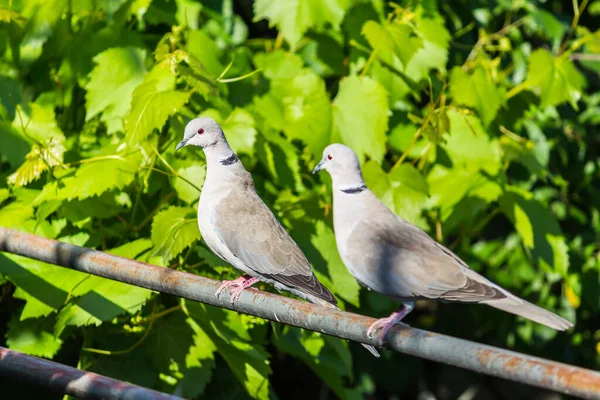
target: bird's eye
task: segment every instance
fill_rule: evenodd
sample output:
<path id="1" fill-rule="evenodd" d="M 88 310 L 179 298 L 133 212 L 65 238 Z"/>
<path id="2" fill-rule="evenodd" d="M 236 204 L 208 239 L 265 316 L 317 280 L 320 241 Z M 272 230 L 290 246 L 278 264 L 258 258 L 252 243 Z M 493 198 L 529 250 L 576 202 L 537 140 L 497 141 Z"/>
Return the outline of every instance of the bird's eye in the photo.
<path id="1" fill-rule="evenodd" d="M 328 160 L 332 160 L 332 158 L 333 158 L 331 154 L 328 154 L 327 156 Z"/>
<path id="2" fill-rule="evenodd" d="M 202 135 L 204 133 L 204 129 L 203 128 L 199 128 L 201 129 L 198 129 L 197 134 Z"/>

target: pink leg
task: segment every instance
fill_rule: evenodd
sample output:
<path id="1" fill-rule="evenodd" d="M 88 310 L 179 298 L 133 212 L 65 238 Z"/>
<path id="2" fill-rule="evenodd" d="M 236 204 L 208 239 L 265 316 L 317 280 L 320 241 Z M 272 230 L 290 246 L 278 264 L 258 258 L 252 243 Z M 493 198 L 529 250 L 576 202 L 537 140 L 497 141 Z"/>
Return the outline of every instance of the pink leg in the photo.
<path id="1" fill-rule="evenodd" d="M 230 296 L 231 294 L 230 303 L 234 304 L 245 289 L 249 287 L 255 283 L 259 281 L 257 278 L 252 277 L 231 291 Z"/>
<path id="2" fill-rule="evenodd" d="M 224 281 L 223 282 L 219 287 L 215 293 L 217 298 L 219 298 L 221 293 L 223 290 L 232 286 L 234 287 L 238 287 L 243 284 L 247 281 L 251 279 L 252 279 L 252 277 L 248 275 L 244 275 L 234 280 Z"/>
<path id="3" fill-rule="evenodd" d="M 388 331 L 395 325 L 399 324 L 405 316 L 411 312 L 414 307 L 414 303 L 405 303 L 398 311 L 393 313 L 389 316 L 384 318 L 379 319 L 372 324 L 367 331 L 367 336 L 372 337 L 376 330 L 382 329 L 381 335 L 381 339 L 385 338 Z"/>

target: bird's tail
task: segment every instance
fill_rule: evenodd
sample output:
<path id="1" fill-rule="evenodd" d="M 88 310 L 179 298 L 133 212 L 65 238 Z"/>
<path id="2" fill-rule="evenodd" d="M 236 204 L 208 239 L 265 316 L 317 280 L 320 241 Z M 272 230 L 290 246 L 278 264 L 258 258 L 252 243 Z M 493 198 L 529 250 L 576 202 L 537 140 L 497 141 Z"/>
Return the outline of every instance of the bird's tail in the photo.
<path id="1" fill-rule="evenodd" d="M 328 308 L 332 308 L 338 310 L 340 310 L 340 308 L 333 304 L 322 299 L 318 298 L 314 296 L 311 296 L 308 300 L 314 303 Z M 362 343 L 360 344 L 366 349 L 373 355 L 379 359 L 380 355 L 377 350 L 373 346 Z"/>
<path id="2" fill-rule="evenodd" d="M 498 309 L 526 318 L 541 324 L 560 331 L 566 330 L 573 326 L 573 324 L 565 319 L 551 312 L 517 297 L 508 292 L 502 291 L 508 296 L 505 298 L 486 301 L 481 302 Z"/>

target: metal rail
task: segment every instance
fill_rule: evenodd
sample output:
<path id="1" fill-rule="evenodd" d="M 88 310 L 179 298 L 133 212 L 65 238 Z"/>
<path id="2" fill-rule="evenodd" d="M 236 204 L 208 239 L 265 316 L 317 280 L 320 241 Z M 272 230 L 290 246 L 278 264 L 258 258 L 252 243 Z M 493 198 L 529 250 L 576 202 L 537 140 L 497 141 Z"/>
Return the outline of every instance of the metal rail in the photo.
<path id="1" fill-rule="evenodd" d="M 0 374 L 8 377 L 43 386 L 57 392 L 67 394 L 82 399 L 103 400 L 180 400 L 181 398 L 141 387 L 93 373 L 84 371 L 55 362 L 35 357 L 0 347 Z"/>
<path id="2" fill-rule="evenodd" d="M 189 299 L 342 338 L 378 346 L 380 344 L 376 338 L 369 338 L 366 334 L 368 327 L 375 319 L 369 317 L 331 309 L 254 289 L 244 290 L 235 305 L 230 305 L 228 296 L 216 297 L 215 292 L 220 282 L 192 274 L 159 267 L 25 233 L 0 227 L 0 251 L 5 251 L 92 274 Z M 600 373 L 585 369 L 426 331 L 398 325 L 390 330 L 383 343 L 384 347 L 415 356 L 571 395 L 587 398 L 600 398 Z"/>

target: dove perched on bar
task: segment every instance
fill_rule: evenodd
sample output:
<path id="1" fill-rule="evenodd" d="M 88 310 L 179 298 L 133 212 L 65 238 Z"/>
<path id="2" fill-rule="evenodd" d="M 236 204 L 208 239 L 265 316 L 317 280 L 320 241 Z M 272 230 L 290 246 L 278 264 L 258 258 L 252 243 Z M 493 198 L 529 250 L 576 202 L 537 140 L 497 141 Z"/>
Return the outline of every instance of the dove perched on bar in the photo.
<path id="1" fill-rule="evenodd" d="M 380 319 L 369 328 L 369 337 L 382 328 L 381 339 L 393 325 L 397 324 L 413 309 L 415 300 L 428 299 L 468 303 L 481 303 L 529 319 L 557 330 L 565 330 L 571 327 L 572 323 L 546 310 L 519 298 L 470 269 L 467 264 L 451 251 L 431 238 L 422 230 L 394 214 L 365 185 L 357 156 L 349 147 L 339 144 L 333 144 L 325 148 L 322 159 L 312 172 L 326 170 L 331 175 L 333 192 L 333 217 L 337 248 L 346 267 L 360 284 L 403 303 L 399 310 L 388 317 Z"/>
<path id="2" fill-rule="evenodd" d="M 202 147 L 206 157 L 207 171 L 198 206 L 198 221 L 201 234 L 209 248 L 223 260 L 245 273 L 243 277 L 230 281 L 224 281 L 217 291 L 215 296 L 219 297 L 223 290 L 230 288 L 230 300 L 233 304 L 245 289 L 258 281 L 262 281 L 272 284 L 279 290 L 283 289 L 311 302 L 327 307 L 337 309 L 337 301 L 330 291 L 317 280 L 305 255 L 256 193 L 253 180 L 229 145 L 220 126 L 212 118 L 197 118 L 190 121 L 186 126 L 183 140 L 177 145 L 176 150 L 189 145 Z M 364 346 L 375 355 L 380 356 L 372 346 Z"/>

